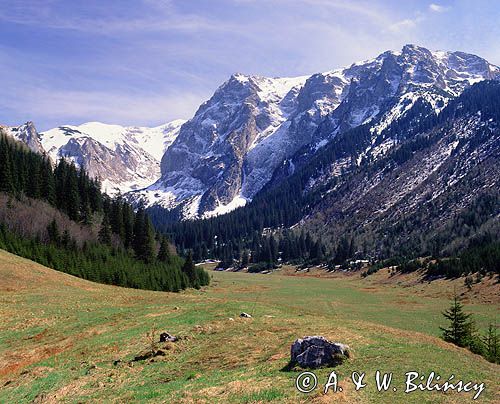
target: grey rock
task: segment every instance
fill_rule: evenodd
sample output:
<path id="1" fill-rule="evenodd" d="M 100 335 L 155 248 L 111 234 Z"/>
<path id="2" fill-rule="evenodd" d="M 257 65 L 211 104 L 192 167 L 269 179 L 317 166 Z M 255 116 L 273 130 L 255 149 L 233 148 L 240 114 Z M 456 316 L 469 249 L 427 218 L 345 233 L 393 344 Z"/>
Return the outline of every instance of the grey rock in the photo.
<path id="1" fill-rule="evenodd" d="M 347 345 L 340 343 L 333 343 L 321 336 L 308 336 L 301 339 L 297 339 L 291 346 L 291 363 L 295 363 L 304 368 L 318 368 L 318 367 L 335 365 L 338 361 L 339 357 L 349 357 L 349 348 Z"/>

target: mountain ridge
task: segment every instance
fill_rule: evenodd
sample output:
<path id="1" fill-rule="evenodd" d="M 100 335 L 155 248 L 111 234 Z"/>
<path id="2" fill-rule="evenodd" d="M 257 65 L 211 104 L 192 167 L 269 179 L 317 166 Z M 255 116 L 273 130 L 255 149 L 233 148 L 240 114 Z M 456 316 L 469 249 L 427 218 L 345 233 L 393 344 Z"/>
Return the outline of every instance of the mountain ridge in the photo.
<path id="1" fill-rule="evenodd" d="M 349 67 L 297 78 L 274 79 L 236 74 L 220 86 L 211 98 L 200 106 L 194 117 L 182 126 L 178 136 L 162 159 L 162 176 L 156 183 L 145 189 L 131 194 L 132 199 L 142 200 L 148 205 L 159 205 L 169 209 L 177 209 L 181 218 L 200 218 L 225 213 L 250 201 L 275 175 L 276 170 L 282 170 L 283 164 L 293 168 L 295 155 L 306 147 L 308 158 L 339 134 L 359 125 L 372 122 L 373 144 L 377 143 L 380 133 L 393 121 L 407 113 L 418 100 L 427 102 L 438 114 L 449 100 L 460 94 L 463 89 L 478 81 L 498 77 L 500 69 L 480 57 L 460 52 L 431 51 L 414 45 L 407 45 L 399 52 L 387 51 L 375 58 L 353 64 Z M 281 93 L 269 89 L 277 81 L 294 84 L 281 87 Z M 378 151 L 391 148 L 390 140 Z"/>
<path id="2" fill-rule="evenodd" d="M 415 104 L 407 114 L 382 131 L 381 143 L 386 136 L 395 139 L 395 144 L 378 158 L 363 154 L 371 143 L 372 129 L 369 124 L 361 125 L 339 135 L 287 178 L 264 187 L 248 205 L 224 215 L 203 220 L 175 222 L 165 210 L 155 207 L 147 210 L 156 226 L 171 236 L 176 244 L 187 250 L 193 250 L 198 259 L 218 259 L 230 263 L 244 255 L 248 249 L 258 263 L 263 258 L 259 252 L 267 244 L 275 245 L 273 258 L 265 258 L 269 268 L 276 264 L 278 256 L 288 257 L 299 248 L 295 237 L 311 234 L 314 242 L 321 242 L 326 250 L 311 248 L 301 259 L 316 264 L 325 260 L 336 265 L 354 258 L 374 261 L 397 257 L 409 260 L 419 257 L 449 257 L 473 247 L 498 242 L 500 223 L 499 165 L 500 151 L 500 82 L 492 80 L 474 84 L 453 100 L 438 114 L 425 103 Z"/>

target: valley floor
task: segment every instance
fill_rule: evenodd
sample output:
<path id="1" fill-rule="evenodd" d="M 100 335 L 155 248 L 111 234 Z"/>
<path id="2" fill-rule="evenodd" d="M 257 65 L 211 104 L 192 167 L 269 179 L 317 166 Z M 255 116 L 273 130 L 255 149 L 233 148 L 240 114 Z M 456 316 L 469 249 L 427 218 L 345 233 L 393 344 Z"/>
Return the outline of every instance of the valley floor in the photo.
<path id="1" fill-rule="evenodd" d="M 209 272 L 213 278 L 211 287 L 176 294 L 135 290 L 96 284 L 48 269 L 0 250 L 0 402 L 163 402 L 167 403 L 288 402 L 462 403 L 471 400 L 474 393 L 404 392 L 405 372 L 415 371 L 427 376 L 432 370 L 446 379 L 453 373 L 456 380 L 484 382 L 486 387 L 478 402 L 498 402 L 500 398 L 498 381 L 499 367 L 468 351 L 444 342 L 439 338 L 439 326 L 445 325 L 440 312 L 448 307 L 454 285 L 459 289 L 464 281 L 438 281 L 429 285 L 417 282 L 416 278 L 391 278 L 383 271 L 365 279 L 356 276 L 334 275 L 329 280 L 323 276 L 287 276 L 283 274 L 255 275 L 245 273 Z M 298 371 L 283 371 L 288 362 L 290 345 L 295 339 L 306 335 L 320 335 L 348 344 L 353 350 L 353 358 L 336 368 L 343 391 L 324 395 L 321 391 L 331 369 L 318 370 L 319 387 L 310 394 L 299 393 L 294 386 Z M 465 291 L 466 310 L 473 313 L 481 330 L 499 317 L 498 284 L 485 280 L 486 293 L 475 284 L 471 292 Z M 178 342 L 158 345 L 166 353 L 151 360 L 133 361 L 134 357 L 146 351 L 151 344 L 146 335 L 154 330 L 156 339 L 161 331 L 182 337 Z M 393 372 L 397 391 L 376 392 L 374 380 L 375 371 Z M 349 378 L 353 371 L 366 372 L 367 387 L 356 392 Z M 242 311 L 252 314 L 250 320 L 238 317 Z"/>

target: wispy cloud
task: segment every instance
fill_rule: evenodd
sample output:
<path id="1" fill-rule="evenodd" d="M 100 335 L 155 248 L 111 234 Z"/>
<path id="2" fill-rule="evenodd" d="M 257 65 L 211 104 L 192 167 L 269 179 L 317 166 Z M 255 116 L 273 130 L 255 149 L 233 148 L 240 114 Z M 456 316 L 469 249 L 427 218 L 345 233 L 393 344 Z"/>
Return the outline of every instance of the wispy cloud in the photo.
<path id="1" fill-rule="evenodd" d="M 57 125 L 98 119 L 108 122 L 146 125 L 160 123 L 174 117 L 190 117 L 199 105 L 233 72 L 274 76 L 288 76 L 309 74 L 330 70 L 372 57 L 388 49 L 398 50 L 406 43 L 415 43 L 434 49 L 459 49 L 491 57 L 493 63 L 500 63 L 496 40 L 500 34 L 494 7 L 488 0 L 465 0 L 453 3 L 452 9 L 445 0 L 431 0 L 424 2 L 365 0 L 107 0 L 68 1 L 64 0 L 0 0 L 0 87 L 7 96 L 0 99 L 0 120 L 14 122 L 21 119 L 31 119 L 44 128 Z"/>
<path id="2" fill-rule="evenodd" d="M 411 19 L 407 18 L 400 21 L 398 21 L 388 26 L 389 31 L 395 32 L 399 32 L 415 28 L 420 21 L 421 21 L 421 17 L 413 19 Z"/>
<path id="3" fill-rule="evenodd" d="M 440 5 L 433 3 L 432 2 L 429 6 L 429 10 L 433 12 L 440 13 L 446 12 L 447 11 L 451 8 L 449 7 L 448 7 Z"/>
<path id="4" fill-rule="evenodd" d="M 104 2 L 101 14 L 88 16 L 75 14 L 71 9 L 66 13 L 59 12 L 57 7 L 59 2 L 55 0 L 50 0 L 43 3 L 19 0 L 19 3 L 13 2 L 13 7 L 0 7 L 0 20 L 21 25 L 36 26 L 50 29 L 76 31 L 97 35 L 107 35 L 140 32 L 190 32 L 230 30 L 231 24 L 218 24 L 214 21 L 198 15 L 189 13 L 178 13 L 170 1 L 150 0 L 145 0 L 144 3 L 154 7 L 154 11 L 148 15 L 136 17 L 132 15 L 119 17 L 114 15 L 112 9 L 107 13 Z"/>

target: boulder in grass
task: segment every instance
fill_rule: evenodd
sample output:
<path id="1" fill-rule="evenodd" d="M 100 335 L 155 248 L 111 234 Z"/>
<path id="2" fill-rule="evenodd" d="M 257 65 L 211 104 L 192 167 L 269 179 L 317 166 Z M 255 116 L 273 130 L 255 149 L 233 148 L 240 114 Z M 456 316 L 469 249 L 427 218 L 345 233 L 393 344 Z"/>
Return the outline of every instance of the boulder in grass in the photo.
<path id="1" fill-rule="evenodd" d="M 297 339 L 291 346 L 291 364 L 297 364 L 303 368 L 317 368 L 325 366 L 333 366 L 339 364 L 345 359 L 349 357 L 349 348 L 347 345 L 340 343 L 334 343 L 321 336 L 308 336 L 301 339 Z"/>
<path id="2" fill-rule="evenodd" d="M 164 332 L 160 334 L 160 342 L 175 342 L 179 339 L 177 337 L 173 336 L 166 332 Z"/>

